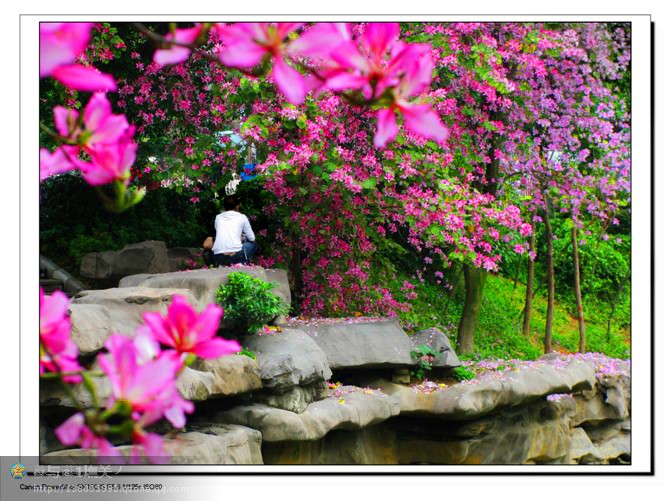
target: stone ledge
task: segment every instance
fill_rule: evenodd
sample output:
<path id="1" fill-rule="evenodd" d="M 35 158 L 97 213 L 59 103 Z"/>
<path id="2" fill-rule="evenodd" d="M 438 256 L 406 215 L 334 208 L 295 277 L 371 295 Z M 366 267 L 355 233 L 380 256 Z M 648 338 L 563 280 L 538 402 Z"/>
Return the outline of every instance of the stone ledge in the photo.
<path id="1" fill-rule="evenodd" d="M 299 414 L 261 404 L 237 407 L 220 413 L 215 416 L 215 422 L 238 424 L 260 430 L 264 442 L 318 440 L 331 431 L 339 429 L 354 430 L 364 428 L 386 420 L 400 412 L 399 403 L 394 399 L 375 391 L 351 387 L 340 387 L 340 393 L 332 394 L 326 399 L 309 404 L 303 413 Z"/>
<path id="2" fill-rule="evenodd" d="M 558 367 L 545 363 L 538 363 L 533 366 L 501 373 L 493 373 L 486 379 L 476 379 L 426 393 L 421 392 L 409 387 L 382 380 L 371 382 L 369 386 L 377 388 L 399 401 L 401 414 L 415 414 L 453 420 L 471 419 L 485 415 L 500 409 L 521 404 L 556 393 L 569 393 L 592 388 L 595 383 L 595 372 L 590 364 L 573 359 L 564 367 Z"/>
<path id="3" fill-rule="evenodd" d="M 221 284 L 226 282 L 229 274 L 235 272 L 242 272 L 270 283 L 278 284 L 271 292 L 290 305 L 291 301 L 291 294 L 286 271 L 274 269 L 267 270 L 257 266 L 234 266 L 221 268 L 203 269 L 155 274 L 139 274 L 127 276 L 121 279 L 119 283 L 119 288 L 140 286 L 156 288 L 170 288 L 187 289 L 191 291 L 201 309 L 216 301 L 216 291 Z"/>
<path id="4" fill-rule="evenodd" d="M 178 434 L 165 440 L 166 456 L 152 458 L 152 463 L 157 464 L 263 464 L 261 452 L 261 434 L 257 431 L 243 426 L 203 423 L 192 426 L 192 431 Z M 41 461 L 46 464 L 88 464 L 97 456 L 95 451 L 80 449 L 69 449 L 50 453 L 41 456 Z M 117 447 L 125 457 L 129 457 L 132 448 L 131 444 Z"/>
<path id="5" fill-rule="evenodd" d="M 402 329 L 397 319 L 381 319 L 361 321 L 323 321 L 315 320 L 304 324 L 298 323 L 296 327 L 302 329 L 323 351 L 327 357 L 330 368 L 334 370 L 370 368 L 399 367 L 415 366 L 416 362 L 411 356 L 413 346 L 408 336 Z"/>

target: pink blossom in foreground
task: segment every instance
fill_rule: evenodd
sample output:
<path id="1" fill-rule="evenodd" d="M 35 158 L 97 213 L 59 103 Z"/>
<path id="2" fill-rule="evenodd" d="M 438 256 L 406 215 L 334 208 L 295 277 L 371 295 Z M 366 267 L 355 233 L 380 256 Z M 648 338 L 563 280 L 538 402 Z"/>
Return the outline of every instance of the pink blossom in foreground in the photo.
<path id="1" fill-rule="evenodd" d="M 127 184 L 130 178 L 130 169 L 135 160 L 138 145 L 133 140 L 135 126 L 129 126 L 115 144 L 99 144 L 94 147 L 87 149 L 91 162 L 75 159 L 75 166 L 81 171 L 84 178 L 91 186 L 98 186 L 117 181 Z"/>
<path id="2" fill-rule="evenodd" d="M 78 154 L 78 150 L 76 147 L 68 146 L 61 146 L 53 152 L 49 152 L 46 148 L 40 148 L 40 181 L 41 181 L 53 175 L 59 174 L 73 170 L 75 166 L 71 159 L 76 157 Z"/>
<path id="3" fill-rule="evenodd" d="M 377 111 L 378 128 L 374 141 L 376 147 L 382 147 L 394 139 L 398 131 L 395 114 L 395 110 L 399 111 L 403 118 L 406 127 L 412 132 L 427 139 L 433 139 L 437 141 L 444 141 L 448 136 L 448 130 L 441 121 L 437 113 L 426 103 L 410 103 L 409 99 L 419 95 L 429 88 L 434 67 L 430 54 L 430 46 L 422 44 L 412 44 L 400 52 L 406 56 L 396 63 L 396 70 L 402 75 L 392 92 L 394 100 L 390 107 Z"/>
<path id="4" fill-rule="evenodd" d="M 142 426 L 149 425 L 164 417 L 180 428 L 185 423 L 184 414 L 193 412 L 193 404 L 182 399 L 175 388 L 176 377 L 182 366 L 182 361 L 171 352 L 162 352 L 154 359 L 146 361 L 145 354 L 132 340 L 120 335 L 113 335 L 104 343 L 109 353 L 97 357 L 101 367 L 109 379 L 112 391 L 106 407 L 110 408 L 118 401 L 126 401 L 132 409 L 131 417 Z"/>
<path id="5" fill-rule="evenodd" d="M 49 372 L 77 372 L 83 370 L 77 361 L 78 349 L 70 336 L 71 324 L 67 312 L 69 300 L 63 292 L 57 291 L 50 296 L 45 295 L 40 287 L 40 373 Z M 76 383 L 81 381 L 81 376 L 75 375 L 64 376 L 66 382 Z"/>
<path id="6" fill-rule="evenodd" d="M 87 91 L 116 91 L 116 84 L 112 76 L 101 73 L 94 68 L 72 63 L 84 52 L 88 44 L 93 23 L 40 23 L 40 78 L 51 76 L 66 86 L 76 90 Z"/>
<path id="7" fill-rule="evenodd" d="M 240 68 L 248 68 L 258 66 L 265 56 L 270 56 L 273 63 L 271 75 L 273 81 L 291 104 L 301 104 L 309 90 L 303 76 L 285 61 L 285 54 L 288 50 L 285 41 L 288 35 L 301 27 L 303 23 L 238 23 L 231 25 L 216 24 L 216 30 L 224 46 L 218 56 L 224 65 Z"/>
<path id="8" fill-rule="evenodd" d="M 184 296 L 175 295 L 165 317 L 157 312 L 149 312 L 144 314 L 144 321 L 155 337 L 157 341 L 164 345 L 174 349 L 180 354 L 191 353 L 202 358 L 215 358 L 239 352 L 242 348 L 237 341 L 224 339 L 216 337 L 223 311 L 218 305 L 211 304 L 200 314 L 189 304 Z"/>
<path id="9" fill-rule="evenodd" d="M 122 136 L 129 126 L 125 115 L 117 115 L 112 113 L 111 105 L 105 93 L 96 93 L 91 97 L 84 110 L 82 120 L 83 124 L 79 123 L 80 117 L 78 111 L 60 106 L 54 107 L 54 120 L 56 128 L 60 136 L 76 142 L 85 147 L 92 147 L 98 144 L 111 144 L 117 142 Z M 85 126 L 83 131 L 81 125 Z"/>
<path id="10" fill-rule="evenodd" d="M 67 87 L 76 90 L 86 92 L 109 91 L 116 91 L 117 87 L 114 79 L 111 75 L 103 73 L 91 66 L 76 65 L 60 66 L 52 72 L 52 77 Z"/>
<path id="11" fill-rule="evenodd" d="M 54 430 L 56 436 L 63 445 L 70 446 L 77 445 L 85 449 L 95 450 L 98 457 L 105 461 L 116 462 L 109 458 L 123 458 L 121 453 L 107 438 L 95 434 L 85 423 L 84 413 L 79 412 L 69 418 Z M 152 462 L 160 462 L 153 459 L 166 455 L 162 437 L 155 433 L 146 432 L 140 426 L 133 430 L 131 438 L 133 444 L 130 455 L 130 464 L 140 463 L 140 457 L 146 457 Z"/>
<path id="12" fill-rule="evenodd" d="M 54 430 L 56 436 L 62 444 L 69 446 L 76 445 L 86 449 L 93 449 L 97 451 L 99 457 L 120 457 L 121 453 L 105 438 L 94 434 L 91 430 L 85 423 L 85 418 L 83 413 L 79 412 L 69 418 Z"/>
<path id="13" fill-rule="evenodd" d="M 175 64 L 185 61 L 191 55 L 191 49 L 187 47 L 183 47 L 179 45 L 174 45 L 168 49 L 160 49 L 155 52 L 153 60 L 161 67 L 166 65 Z M 202 25 L 198 25 L 192 28 L 180 29 L 176 29 L 174 33 L 168 33 L 165 38 L 170 41 L 174 41 L 183 44 L 192 44 L 196 41 L 200 34 L 202 29 Z"/>

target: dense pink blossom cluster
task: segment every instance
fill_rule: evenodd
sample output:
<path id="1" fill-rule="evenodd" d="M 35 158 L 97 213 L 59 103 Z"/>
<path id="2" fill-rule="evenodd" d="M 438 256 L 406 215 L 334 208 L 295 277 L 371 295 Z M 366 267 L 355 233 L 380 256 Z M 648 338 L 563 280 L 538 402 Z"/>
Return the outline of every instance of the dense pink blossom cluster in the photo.
<path id="1" fill-rule="evenodd" d="M 527 251 L 532 212 L 545 210 L 546 194 L 557 210 L 571 216 L 579 228 L 588 220 L 610 225 L 630 189 L 630 133 L 626 108 L 614 91 L 630 60 L 627 30 L 592 24 L 549 29 L 540 24 L 496 23 L 419 23 L 400 26 L 395 23 L 239 23 L 190 26 L 167 33 L 151 61 L 142 61 L 139 53 L 129 54 L 137 71 L 119 79 L 115 104 L 134 120 L 137 134 L 153 148 L 139 153 L 133 176 L 148 188 L 162 186 L 188 191 L 194 204 L 220 190 L 240 168 L 241 148 L 221 129 L 234 132 L 255 148 L 261 182 L 273 198 L 264 209 L 266 217 L 283 223 L 259 236 L 270 241 L 258 262 L 263 266 L 289 266 L 305 315 L 387 314 L 407 309 L 412 294 L 397 298 L 371 277 L 371 264 L 383 238 L 400 239 L 420 256 L 425 265 L 416 270 L 418 280 L 458 261 L 494 272 L 500 268 L 504 247 L 520 255 Z M 44 152 L 46 166 L 53 172 L 63 171 L 78 144 L 67 144 L 52 153 Z"/>

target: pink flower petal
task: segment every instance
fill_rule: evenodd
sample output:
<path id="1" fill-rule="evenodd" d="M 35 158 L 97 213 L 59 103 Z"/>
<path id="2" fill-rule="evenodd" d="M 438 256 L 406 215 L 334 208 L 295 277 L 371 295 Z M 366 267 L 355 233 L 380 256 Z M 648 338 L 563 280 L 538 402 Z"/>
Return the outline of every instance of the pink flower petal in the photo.
<path id="1" fill-rule="evenodd" d="M 433 139 L 437 141 L 444 141 L 448 136 L 448 130 L 444 125 L 435 111 L 431 109 L 430 104 L 418 104 L 414 105 L 406 105 L 400 106 L 401 111 L 404 118 L 406 127 L 413 132 L 418 135 L 428 139 Z"/>
<path id="2" fill-rule="evenodd" d="M 86 129 L 91 130 L 91 131 L 97 129 L 103 121 L 105 119 L 112 114 L 112 110 L 111 105 L 105 93 L 101 92 L 96 92 L 89 100 L 84 110 L 84 122 Z"/>
<path id="3" fill-rule="evenodd" d="M 274 58 L 274 65 L 272 71 L 272 78 L 275 84 L 284 95 L 289 103 L 296 105 L 303 104 L 306 93 L 306 90 L 302 75 L 298 71 L 291 67 L 280 57 Z"/>
<path id="4" fill-rule="evenodd" d="M 73 415 L 54 430 L 55 435 L 63 445 L 73 445 L 78 443 L 83 429 L 85 420 L 83 413 L 80 412 Z"/>
<path id="5" fill-rule="evenodd" d="M 89 67 L 75 64 L 76 65 L 62 66 L 58 67 L 52 72 L 52 76 L 64 85 L 72 89 L 86 92 L 109 91 L 116 91 L 117 87 L 114 79 L 111 75 L 100 72 L 93 67 Z"/>
<path id="6" fill-rule="evenodd" d="M 220 338 L 216 338 L 208 341 L 197 344 L 193 349 L 193 353 L 201 358 L 206 359 L 218 358 L 222 356 L 238 353 L 242 348 L 238 342 L 234 340 L 228 340 Z"/>
<path id="7" fill-rule="evenodd" d="M 85 50 L 90 38 L 90 31 L 94 23 L 50 23 L 42 22 L 40 25 L 40 77 L 49 76 L 57 67 L 71 63 Z"/>
<path id="8" fill-rule="evenodd" d="M 372 54 L 379 57 L 386 53 L 393 41 L 399 36 L 400 28 L 398 23 L 369 23 L 365 29 L 364 38 Z"/>
<path id="9" fill-rule="evenodd" d="M 397 126 L 395 113 L 393 109 L 381 109 L 377 111 L 377 130 L 374 139 L 374 143 L 377 148 L 383 148 L 388 142 L 393 140 L 396 136 L 398 132 L 398 126 Z"/>
<path id="10" fill-rule="evenodd" d="M 79 114 L 76 110 L 71 109 L 61 106 L 57 106 L 53 108 L 54 114 L 54 122 L 57 130 L 60 135 L 65 138 L 70 137 L 70 133 L 74 132 Z"/>
<path id="11" fill-rule="evenodd" d="M 190 55 L 192 49 L 176 45 L 169 49 L 160 49 L 155 52 L 153 60 L 161 67 L 166 65 L 179 63 L 185 61 Z M 193 44 L 201 33 L 201 25 L 192 28 L 180 29 L 175 30 L 175 33 L 170 33 L 165 37 L 169 40 L 175 40 L 180 43 L 187 44 Z"/>

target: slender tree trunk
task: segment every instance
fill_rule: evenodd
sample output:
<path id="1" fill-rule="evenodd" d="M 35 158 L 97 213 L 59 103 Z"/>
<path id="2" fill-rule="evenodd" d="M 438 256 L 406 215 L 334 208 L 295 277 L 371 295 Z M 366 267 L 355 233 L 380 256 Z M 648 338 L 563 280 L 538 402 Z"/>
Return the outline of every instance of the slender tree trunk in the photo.
<path id="1" fill-rule="evenodd" d="M 586 337 L 582 302 L 580 277 L 578 243 L 577 240 L 577 228 L 573 225 L 571 233 L 572 240 L 575 289 L 576 303 L 578 316 L 579 330 L 579 349 L 580 353 L 586 353 L 585 342 Z"/>
<path id="2" fill-rule="evenodd" d="M 514 285 L 513 290 L 517 290 L 516 289 L 518 285 L 518 282 L 523 255 L 521 254 L 520 254 L 518 259 L 517 264 L 515 275 Z"/>
<path id="3" fill-rule="evenodd" d="M 549 197 L 545 192 L 545 209 L 544 213 L 545 235 L 547 248 L 546 255 L 546 263 L 548 288 L 547 303 L 547 310 L 545 326 L 544 347 L 545 353 L 549 353 L 553 350 L 551 345 L 552 339 L 554 300 L 554 277 L 553 254 L 553 234 L 550 219 L 550 201 Z"/>
<path id="4" fill-rule="evenodd" d="M 523 332 L 522 330 L 524 336 L 530 336 L 530 326 L 532 311 L 534 276 L 535 263 L 534 259 L 531 259 L 531 253 L 535 252 L 535 237 L 536 228 L 535 219 L 536 211 L 533 211 L 531 218 L 532 232 L 529 245 L 529 254 L 527 274 L 528 275 L 526 287 L 526 294 L 524 311 Z"/>
<path id="5" fill-rule="evenodd" d="M 458 334 L 458 345 L 457 350 L 459 354 L 469 354 L 473 351 L 475 333 L 482 301 L 483 292 L 487 274 L 485 270 L 464 265 L 463 270 L 465 286 L 465 301 L 459 325 Z"/>

